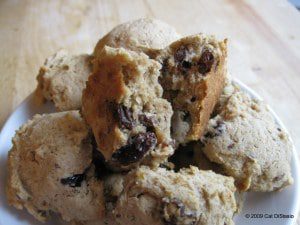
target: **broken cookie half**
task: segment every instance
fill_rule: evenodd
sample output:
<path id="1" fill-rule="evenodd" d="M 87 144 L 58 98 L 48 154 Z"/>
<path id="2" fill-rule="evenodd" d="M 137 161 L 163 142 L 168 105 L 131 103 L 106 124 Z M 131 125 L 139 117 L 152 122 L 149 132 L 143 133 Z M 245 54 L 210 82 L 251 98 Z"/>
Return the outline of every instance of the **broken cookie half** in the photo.
<path id="1" fill-rule="evenodd" d="M 202 34 L 197 34 L 183 38 L 173 43 L 165 49 L 152 52 L 152 57 L 162 64 L 160 82 L 164 90 L 164 96 L 172 105 L 174 112 L 172 119 L 172 137 L 176 140 L 176 144 L 184 144 L 190 141 L 199 139 L 202 135 L 216 103 L 223 89 L 227 72 L 226 60 L 227 58 L 227 40 L 219 41 L 212 36 L 206 36 Z"/>
<path id="2" fill-rule="evenodd" d="M 170 103 L 162 97 L 163 90 L 158 80 L 160 73 L 161 65 L 144 54 L 131 51 L 120 48 L 112 48 L 106 46 L 101 53 L 97 63 L 101 69 L 93 73 L 89 78 L 86 89 L 84 90 L 82 100 L 83 104 L 82 113 L 87 122 L 92 128 L 99 149 L 112 168 L 119 170 L 125 170 L 134 167 L 140 163 L 155 166 L 167 160 L 168 156 L 172 155 L 174 151 L 170 134 L 170 127 L 173 111 Z"/>

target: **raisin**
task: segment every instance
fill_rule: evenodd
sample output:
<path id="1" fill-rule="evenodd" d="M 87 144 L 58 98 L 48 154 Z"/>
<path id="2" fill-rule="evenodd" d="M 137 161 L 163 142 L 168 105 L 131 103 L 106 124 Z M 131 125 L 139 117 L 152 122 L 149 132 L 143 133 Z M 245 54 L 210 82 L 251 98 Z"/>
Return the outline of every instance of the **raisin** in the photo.
<path id="1" fill-rule="evenodd" d="M 153 149 L 156 146 L 157 140 L 155 133 L 151 132 L 147 132 L 145 133 L 140 133 L 133 137 L 128 140 L 128 144 L 122 147 L 114 153 L 113 153 L 112 157 L 112 161 L 117 161 L 122 165 L 128 165 L 132 163 L 138 162 L 148 151 Z"/>
<path id="2" fill-rule="evenodd" d="M 212 53 L 208 50 L 205 50 L 202 54 L 198 62 L 198 70 L 201 74 L 205 74 L 209 72 L 210 72 L 212 66 L 214 62 L 214 57 Z"/>
<path id="3" fill-rule="evenodd" d="M 188 61 L 184 61 L 186 60 L 182 61 L 181 66 L 184 67 L 182 68 L 187 70 L 190 69 L 192 67 L 192 63 Z"/>
<path id="4" fill-rule="evenodd" d="M 191 102 L 195 102 L 196 100 L 196 96 L 193 96 L 190 100 Z"/>
<path id="5" fill-rule="evenodd" d="M 153 129 L 154 127 L 154 118 L 150 116 L 146 116 L 145 114 L 140 114 L 138 117 L 141 124 L 142 124 L 146 127 L 148 128 L 146 129 Z"/>
<path id="6" fill-rule="evenodd" d="M 179 49 L 178 48 L 174 55 L 175 62 L 180 63 L 184 60 L 187 54 L 188 49 L 184 46 L 180 46 Z"/>
<path id="7" fill-rule="evenodd" d="M 131 109 L 130 109 L 123 105 L 118 105 L 117 107 L 117 111 L 118 115 L 119 125 L 121 128 L 132 129 L 134 125 L 134 121 Z"/>
<path id="8" fill-rule="evenodd" d="M 180 46 L 180 48 L 176 51 L 174 55 L 174 59 L 177 64 L 179 68 L 182 72 L 186 72 L 192 67 L 193 63 L 186 60 L 185 59 L 186 57 L 188 52 L 188 48 L 185 46 Z"/>
<path id="9" fill-rule="evenodd" d="M 75 174 L 72 176 L 66 178 L 62 178 L 61 181 L 62 184 L 65 185 L 69 185 L 71 187 L 81 187 L 82 180 L 83 181 L 84 181 L 86 177 L 87 176 L 83 173 L 84 174 Z"/>

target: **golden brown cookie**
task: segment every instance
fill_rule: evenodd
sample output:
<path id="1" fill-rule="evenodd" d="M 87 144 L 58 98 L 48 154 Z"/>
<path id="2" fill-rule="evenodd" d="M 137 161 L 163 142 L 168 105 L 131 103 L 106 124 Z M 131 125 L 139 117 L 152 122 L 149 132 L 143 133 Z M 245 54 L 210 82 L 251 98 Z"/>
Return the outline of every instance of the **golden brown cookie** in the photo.
<path id="1" fill-rule="evenodd" d="M 50 114 L 36 115 L 19 129 L 13 139 L 13 146 L 9 153 L 8 160 L 8 169 L 7 196 L 9 204 L 19 209 L 26 208 L 28 212 L 40 221 L 48 220 L 52 213 L 56 213 L 62 217 L 65 221 L 83 221 L 94 220 L 102 218 L 104 213 L 103 185 L 101 180 L 97 180 L 94 175 L 94 171 L 92 167 L 92 147 L 89 135 L 89 129 L 82 119 L 78 111 L 69 111 Z"/>
<path id="2" fill-rule="evenodd" d="M 172 119 L 172 137 L 176 140 L 177 144 L 184 144 L 192 140 L 198 140 L 203 133 L 215 105 L 222 91 L 224 85 L 227 72 L 227 67 L 226 63 L 227 55 L 227 40 L 219 41 L 213 37 L 200 34 L 181 38 L 163 50 L 153 51 L 150 55 L 162 64 L 160 82 L 164 90 L 164 96 L 172 105 L 174 112 Z"/>
<path id="3" fill-rule="evenodd" d="M 111 166 L 117 169 L 127 169 L 139 163 L 153 165 L 157 166 L 160 163 L 165 161 L 173 152 L 170 130 L 172 111 L 171 104 L 162 98 L 163 91 L 161 86 L 158 81 L 159 71 L 161 67 L 159 63 L 150 59 L 144 53 L 138 53 L 121 48 L 119 49 L 109 47 L 105 47 L 99 56 L 98 63 L 101 69 L 91 75 L 87 83 L 87 86 L 83 93 L 83 104 L 82 113 L 88 124 L 91 126 L 100 151 Z"/>

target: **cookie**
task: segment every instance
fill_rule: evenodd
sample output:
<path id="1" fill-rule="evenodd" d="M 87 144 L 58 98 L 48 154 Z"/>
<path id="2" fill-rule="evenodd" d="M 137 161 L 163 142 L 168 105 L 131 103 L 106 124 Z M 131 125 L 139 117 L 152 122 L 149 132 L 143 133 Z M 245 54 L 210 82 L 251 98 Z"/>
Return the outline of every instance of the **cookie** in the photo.
<path id="1" fill-rule="evenodd" d="M 138 53 L 120 48 L 118 49 L 105 46 L 100 56 L 98 63 L 102 68 L 95 72 L 89 77 L 86 88 L 83 92 L 83 96 L 82 100 L 83 104 L 82 112 L 85 119 L 92 129 L 100 151 L 112 168 L 119 170 L 126 170 L 135 166 L 140 163 L 155 166 L 164 161 L 173 153 L 172 140 L 170 136 L 170 129 L 171 119 L 173 111 L 169 102 L 162 98 L 163 91 L 161 86 L 158 81 L 160 66 L 159 62 L 149 59 L 144 53 Z"/>
<path id="2" fill-rule="evenodd" d="M 149 19 L 145 18 L 124 23 L 117 26 L 113 29 L 101 39 L 98 42 L 94 50 L 93 55 L 98 58 L 104 46 L 108 46 L 116 48 L 120 48 L 121 47 L 130 50 L 138 52 L 142 52 L 146 53 L 150 49 L 161 49 L 167 46 L 167 45 L 180 38 L 180 35 L 176 32 L 174 28 L 167 24 L 159 20 L 153 19 Z M 97 67 L 97 64 L 94 65 Z"/>
<path id="3" fill-rule="evenodd" d="M 225 173 L 235 178 L 238 188 L 244 191 L 248 190 L 264 192 L 278 190 L 290 185 L 293 181 L 291 174 L 290 162 L 292 154 L 292 145 L 287 135 L 274 120 L 273 116 L 266 105 L 262 102 L 237 89 L 225 102 L 218 115 L 210 119 L 207 131 L 202 141 L 204 144 L 203 151 L 210 160 L 221 165 Z"/>
<path id="4" fill-rule="evenodd" d="M 227 69 L 226 61 L 227 57 L 227 40 L 219 41 L 212 37 L 199 34 L 183 38 L 173 43 L 163 50 L 157 51 L 153 51 L 150 55 L 162 64 L 160 82 L 164 90 L 164 96 L 172 105 L 174 112 L 172 119 L 172 137 L 176 140 L 176 144 L 185 144 L 190 141 L 197 140 L 201 137 L 216 103 L 219 98 L 224 86 Z"/>
<path id="5" fill-rule="evenodd" d="M 86 54 L 76 55 L 72 55 L 68 54 L 65 50 L 61 50 L 50 57 L 46 59 L 45 63 L 40 69 L 39 73 L 37 77 L 38 85 L 36 93 L 46 99 L 46 100 L 53 101 L 55 106 L 58 111 L 65 111 L 79 109 L 81 108 L 81 104 L 82 92 L 85 86 L 85 82 L 86 82 L 91 71 L 91 61 L 92 57 Z"/>
<path id="6" fill-rule="evenodd" d="M 117 202 L 114 212 L 117 222 L 124 225 L 150 225 L 162 225 L 166 224 L 183 225 L 197 224 L 206 225 L 216 225 L 233 224 L 232 218 L 236 210 L 236 204 L 234 195 L 235 189 L 234 182 L 232 178 L 216 174 L 211 171 L 201 171 L 194 167 L 183 169 L 177 173 L 161 168 L 153 170 L 141 165 L 137 170 L 130 172 L 125 179 L 124 184 L 124 190 Z"/>
<path id="7" fill-rule="evenodd" d="M 59 214 L 65 221 L 84 221 L 100 219 L 103 217 L 104 209 L 103 186 L 102 181 L 96 179 L 92 163 L 92 147 L 87 126 L 83 121 L 78 111 L 71 111 L 67 112 L 61 112 L 52 114 L 36 115 L 19 129 L 13 139 L 13 146 L 9 153 L 8 160 L 8 171 L 7 196 L 9 204 L 19 209 L 26 208 L 28 212 L 40 221 L 46 221 L 52 212 Z"/>

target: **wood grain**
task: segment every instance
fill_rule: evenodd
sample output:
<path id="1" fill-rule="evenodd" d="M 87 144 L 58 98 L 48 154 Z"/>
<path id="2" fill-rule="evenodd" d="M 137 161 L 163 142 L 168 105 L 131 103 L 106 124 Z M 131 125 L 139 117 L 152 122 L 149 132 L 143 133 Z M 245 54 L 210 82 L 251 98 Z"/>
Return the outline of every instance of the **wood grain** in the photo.
<path id="1" fill-rule="evenodd" d="M 125 21 L 142 17 L 152 17 L 161 19 L 176 27 L 178 31 L 184 35 L 201 32 L 215 34 L 220 37 L 228 37 L 230 42 L 229 51 L 229 69 L 233 77 L 236 77 L 252 88 L 268 102 L 286 125 L 291 134 L 297 149 L 300 149 L 300 13 L 285 0 L 271 0 L 267 1 L 255 0 L 249 1 L 227 0 L 214 1 L 194 0 L 187 1 L 175 0 L 163 1 L 159 0 L 127 1 L 122 0 L 60 1 L 35 1 L 8 0 L 0 2 L 0 122 L 0 127 L 8 116 L 21 101 L 34 90 L 36 84 L 35 77 L 45 58 L 62 47 L 73 53 L 91 52 L 97 40 L 114 26 Z"/>

